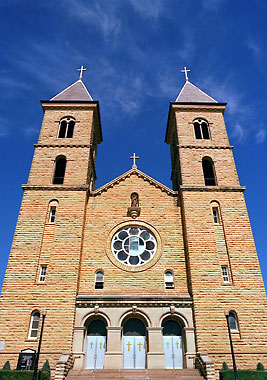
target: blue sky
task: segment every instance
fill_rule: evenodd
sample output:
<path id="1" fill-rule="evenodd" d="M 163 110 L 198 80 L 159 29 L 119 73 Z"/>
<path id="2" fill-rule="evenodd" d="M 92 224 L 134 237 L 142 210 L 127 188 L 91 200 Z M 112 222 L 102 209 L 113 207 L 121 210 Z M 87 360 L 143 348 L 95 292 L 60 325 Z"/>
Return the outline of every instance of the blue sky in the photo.
<path id="1" fill-rule="evenodd" d="M 225 119 L 231 144 L 235 146 L 234 153 L 241 185 L 247 185 L 245 196 L 265 283 L 267 283 L 266 233 L 267 137 L 266 109 L 267 103 L 267 51 L 266 47 L 267 27 L 267 2 L 263 0 L 107 0 L 59 0 L 55 1 L 5 0 L 0 5 L 1 64 L 0 97 L 1 193 L 1 224 L 0 287 L 4 275 L 22 197 L 21 183 L 27 183 L 33 152 L 33 144 L 37 142 L 43 115 L 39 99 L 49 99 L 79 78 L 76 69 L 83 65 L 88 69 L 84 75 L 84 82 L 94 100 L 99 100 L 104 142 L 99 146 L 97 164 L 97 188 L 131 168 L 130 156 L 134 151 L 141 157 L 138 161 L 138 168 L 171 188 L 169 148 L 164 142 L 169 103 L 175 100 L 184 82 L 184 76 L 180 71 L 185 65 L 191 69 L 189 80 L 220 102 L 228 102 Z"/>

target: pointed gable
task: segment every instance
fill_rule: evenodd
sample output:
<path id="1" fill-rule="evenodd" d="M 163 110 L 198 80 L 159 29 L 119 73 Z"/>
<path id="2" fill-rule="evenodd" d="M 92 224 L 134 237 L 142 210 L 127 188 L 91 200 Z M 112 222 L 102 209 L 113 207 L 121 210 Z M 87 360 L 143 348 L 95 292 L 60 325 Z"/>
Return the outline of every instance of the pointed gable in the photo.
<path id="1" fill-rule="evenodd" d="M 105 192 L 110 188 L 112 188 L 121 182 L 133 175 L 135 175 L 141 178 L 145 181 L 149 182 L 149 183 L 162 191 L 167 193 L 168 195 L 177 196 L 178 193 L 176 192 L 147 175 L 138 169 L 137 168 L 133 168 L 128 171 L 120 176 L 109 182 L 93 192 L 93 195 L 99 195 L 103 192 Z"/>
<path id="2" fill-rule="evenodd" d="M 92 97 L 91 96 L 82 81 L 83 80 L 79 80 L 74 83 L 68 87 L 52 98 L 51 97 L 50 101 L 93 101 Z"/>
<path id="3" fill-rule="evenodd" d="M 186 82 L 179 94 L 175 102 L 180 103 L 217 103 L 217 101 L 205 93 L 197 87 L 187 80 Z"/>

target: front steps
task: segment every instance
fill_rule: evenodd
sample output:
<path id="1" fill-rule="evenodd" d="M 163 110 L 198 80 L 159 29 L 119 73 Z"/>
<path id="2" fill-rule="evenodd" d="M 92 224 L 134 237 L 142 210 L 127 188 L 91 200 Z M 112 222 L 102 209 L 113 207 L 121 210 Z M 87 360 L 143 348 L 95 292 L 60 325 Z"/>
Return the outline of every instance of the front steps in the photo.
<path id="1" fill-rule="evenodd" d="M 71 370 L 67 376 L 66 380 L 203 380 L 203 378 L 196 369 L 175 369 L 177 370 L 169 369 L 103 369 L 101 370 L 86 369 L 82 370 Z"/>

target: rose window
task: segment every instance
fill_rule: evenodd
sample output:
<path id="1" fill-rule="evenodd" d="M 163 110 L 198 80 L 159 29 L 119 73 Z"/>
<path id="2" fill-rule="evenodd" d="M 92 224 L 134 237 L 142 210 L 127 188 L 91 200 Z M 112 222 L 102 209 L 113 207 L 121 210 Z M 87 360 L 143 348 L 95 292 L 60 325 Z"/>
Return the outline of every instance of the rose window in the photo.
<path id="1" fill-rule="evenodd" d="M 155 238 L 151 231 L 146 228 L 137 226 L 133 226 L 129 227 L 125 227 L 116 232 L 112 239 L 111 245 L 114 256 L 121 262 L 129 266 L 136 266 L 144 264 L 150 260 L 154 256 L 157 247 L 157 243 Z"/>

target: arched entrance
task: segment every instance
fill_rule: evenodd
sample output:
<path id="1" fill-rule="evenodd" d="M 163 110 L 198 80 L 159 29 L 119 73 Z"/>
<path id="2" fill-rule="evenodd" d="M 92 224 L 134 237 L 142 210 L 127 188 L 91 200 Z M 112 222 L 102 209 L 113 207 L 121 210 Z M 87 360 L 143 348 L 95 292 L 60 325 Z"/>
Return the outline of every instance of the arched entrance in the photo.
<path id="1" fill-rule="evenodd" d="M 183 368 L 183 364 L 182 341 L 182 332 L 180 324 L 174 320 L 170 319 L 166 319 L 168 320 L 163 321 L 162 325 L 163 329 L 163 342 L 165 357 L 165 367 L 169 369 L 176 369 Z"/>
<path id="2" fill-rule="evenodd" d="M 141 369 L 145 368 L 146 356 L 146 328 L 144 324 L 140 319 L 136 318 L 131 318 L 126 321 L 123 327 L 123 367 L 130 369 Z"/>
<path id="3" fill-rule="evenodd" d="M 85 369 L 104 369 L 104 360 L 106 348 L 106 334 L 107 336 L 106 328 L 106 324 L 103 320 L 95 319 L 89 323 L 87 330 L 86 354 L 86 364 Z"/>

